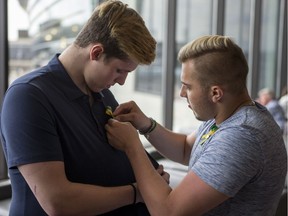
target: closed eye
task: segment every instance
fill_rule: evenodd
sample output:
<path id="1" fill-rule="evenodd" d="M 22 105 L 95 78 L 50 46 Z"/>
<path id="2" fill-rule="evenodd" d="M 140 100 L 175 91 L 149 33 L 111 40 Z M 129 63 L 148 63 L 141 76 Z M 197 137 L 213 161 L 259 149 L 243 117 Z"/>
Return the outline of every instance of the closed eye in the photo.
<path id="1" fill-rule="evenodd" d="M 187 84 L 182 82 L 182 88 L 187 89 L 189 90 L 191 86 Z"/>
<path id="2" fill-rule="evenodd" d="M 121 74 L 122 73 L 127 73 L 130 72 L 125 70 L 119 69 L 117 69 L 116 72 Z"/>

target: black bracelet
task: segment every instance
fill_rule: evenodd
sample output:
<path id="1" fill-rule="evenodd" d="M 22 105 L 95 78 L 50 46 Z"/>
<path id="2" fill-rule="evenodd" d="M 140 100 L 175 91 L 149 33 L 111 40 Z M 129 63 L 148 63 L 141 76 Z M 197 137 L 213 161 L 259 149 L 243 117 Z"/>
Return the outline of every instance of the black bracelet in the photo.
<path id="1" fill-rule="evenodd" d="M 134 195 L 133 205 L 137 204 L 136 203 L 136 201 L 137 191 L 135 186 L 132 182 L 131 184 L 128 184 L 132 186 Z"/>
<path id="2" fill-rule="evenodd" d="M 139 133 L 142 135 L 144 135 L 148 140 L 149 138 L 149 134 L 156 128 L 157 124 L 157 123 L 153 118 L 149 118 L 151 122 L 151 124 L 149 128 L 145 131 L 140 131 L 139 129 Z"/>

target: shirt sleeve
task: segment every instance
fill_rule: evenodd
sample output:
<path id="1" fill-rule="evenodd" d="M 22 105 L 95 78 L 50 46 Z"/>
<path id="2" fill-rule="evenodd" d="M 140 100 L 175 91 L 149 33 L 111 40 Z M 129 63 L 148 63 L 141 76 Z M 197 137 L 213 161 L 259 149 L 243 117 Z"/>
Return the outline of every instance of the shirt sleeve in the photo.
<path id="1" fill-rule="evenodd" d="M 6 153 L 8 167 L 11 168 L 24 164 L 47 161 L 58 160 L 63 160 L 60 142 L 57 133 L 53 116 L 52 107 L 43 93 L 37 87 L 24 83 L 26 84 L 18 84 L 9 88 L 4 98 L 1 116 L 1 127 L 2 137 L 4 144 L 4 150 Z"/>
<path id="2" fill-rule="evenodd" d="M 261 162 L 262 158 L 261 149 L 256 141 L 257 131 L 249 130 L 242 128 L 236 127 L 217 131 L 211 139 L 209 143 L 205 143 L 203 147 L 203 152 L 201 156 L 194 165 L 192 169 L 202 180 L 214 188 L 230 197 L 232 197 L 249 181 L 255 177 L 261 172 Z"/>

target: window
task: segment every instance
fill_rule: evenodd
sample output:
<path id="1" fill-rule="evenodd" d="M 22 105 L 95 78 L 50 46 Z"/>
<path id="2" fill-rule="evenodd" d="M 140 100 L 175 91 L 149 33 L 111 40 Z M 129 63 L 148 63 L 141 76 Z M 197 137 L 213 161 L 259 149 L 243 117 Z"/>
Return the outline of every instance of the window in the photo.
<path id="1" fill-rule="evenodd" d="M 278 51 L 277 45 L 278 39 L 279 27 L 277 24 L 279 21 L 280 8 L 279 7 L 279 1 L 275 1 L 263 0 L 262 3 L 261 24 L 260 53 L 260 68 L 259 68 L 261 72 L 259 76 L 260 81 L 259 85 L 259 89 L 267 87 L 275 90 L 276 82 L 276 76 L 275 76 L 277 69 L 277 55 Z"/>
<path id="2" fill-rule="evenodd" d="M 139 106 L 147 116 L 151 116 L 158 122 L 162 123 L 162 103 L 161 90 L 162 68 L 162 59 L 163 23 L 163 5 L 165 5 L 165 0 L 159 0 L 155 1 L 151 0 L 137 0 L 139 1 L 134 1 L 135 5 L 135 9 L 140 13 L 144 20 L 148 28 L 153 36 L 157 41 L 157 45 L 156 49 L 157 55 L 154 62 L 150 65 L 146 66 L 140 66 L 133 72 L 129 75 L 124 86 L 114 85 L 111 90 L 120 104 L 127 101 L 134 100 Z M 143 142 L 147 149 L 152 147 L 148 143 L 146 139 L 141 136 Z M 132 6 L 131 1 L 123 1 Z M 153 149 L 149 151 L 153 151 Z"/>
<path id="3" fill-rule="evenodd" d="M 100 1 L 83 0 L 40 1 L 34 0 L 25 1 L 17 0 L 8 1 L 9 30 L 9 71 L 8 75 L 9 79 L 9 84 L 18 77 L 29 72 L 35 68 L 46 64 L 56 53 L 60 52 L 67 47 L 71 43 L 78 33 L 83 25 L 90 16 L 92 11 Z M 161 98 L 160 94 L 161 90 L 161 55 L 162 49 L 161 45 L 162 41 L 163 33 L 161 28 L 163 20 L 162 12 L 163 0 L 159 1 L 147 0 L 126 0 L 125 3 L 134 8 L 143 16 L 147 26 L 158 43 L 157 50 L 158 54 L 156 60 L 149 66 L 139 66 L 135 72 L 130 74 L 124 86 L 116 86 L 111 89 L 119 103 L 128 101 L 132 99 L 136 101 L 146 114 L 152 116 L 159 122 L 161 122 Z M 7 178 L 7 171 L 4 159 L 0 154 L 1 165 L 0 170 L 1 178 Z M 18 17 L 14 16 L 16 9 Z M 69 7 L 69 10 L 62 9 Z"/>
<path id="4" fill-rule="evenodd" d="M 5 1 L 0 1 L 0 49 L 1 47 L 0 54 L 1 58 L 0 59 L 0 101 L 1 99 L 0 106 L 2 103 L 2 99 L 6 90 L 8 83 L 7 73 L 4 72 L 8 70 L 8 54 L 7 33 L 7 2 Z M 11 197 L 11 188 L 10 183 L 8 179 L 7 168 L 2 148 L 0 148 L 0 200 L 5 199 Z M 0 143 L 1 145 L 1 140 Z"/>
<path id="5" fill-rule="evenodd" d="M 225 25 L 224 29 L 225 35 L 231 36 L 235 41 L 243 50 L 245 54 L 247 59 L 248 59 L 249 44 L 250 26 L 250 12 L 251 0 L 246 0 L 238 1 L 228 0 L 226 1 L 225 14 Z"/>
<path id="6" fill-rule="evenodd" d="M 142 16 L 151 33 L 157 41 L 157 46 L 156 50 L 157 54 L 155 60 L 151 65 L 147 66 L 142 66 L 137 69 L 135 76 L 135 80 L 134 89 L 138 92 L 149 93 L 152 95 L 156 95 L 161 96 L 162 74 L 162 53 L 163 31 L 163 5 L 165 5 L 163 0 L 156 1 L 150 0 L 141 1 L 137 1 L 139 7 L 135 8 Z"/>
<path id="7" fill-rule="evenodd" d="M 175 59 L 177 58 L 177 54 L 179 50 L 183 45 L 192 40 L 200 36 L 207 35 L 211 34 L 212 30 L 212 0 L 186 0 L 177 2 L 176 37 L 176 45 L 177 49 L 175 53 Z M 195 118 L 192 111 L 187 107 L 187 101 L 179 96 L 181 84 L 180 79 L 181 66 L 179 62 L 177 62 L 175 72 L 175 93 L 173 105 L 174 106 L 173 119 L 173 130 L 186 133 L 190 133 L 195 130 L 199 126 L 200 122 L 197 120 Z"/>
<path id="8" fill-rule="evenodd" d="M 119 103 L 125 102 L 129 100 L 135 100 L 145 113 L 166 126 L 167 121 L 172 122 L 172 130 L 188 133 L 196 129 L 200 122 L 194 118 L 193 113 L 187 107 L 186 100 L 179 97 L 181 65 L 176 60 L 178 51 L 183 45 L 201 35 L 212 34 L 215 27 L 214 8 L 218 6 L 223 6 L 224 18 L 222 25 L 224 29 L 224 34 L 234 37 L 236 41 L 243 49 L 250 64 L 249 90 L 251 94 L 255 96 L 260 87 L 268 86 L 273 88 L 278 96 L 281 90 L 287 83 L 287 0 L 271 0 L 258 1 L 244 0 L 240 1 L 228 0 L 221 0 L 217 1 L 207 0 L 125 0 L 129 5 L 137 10 L 143 17 L 150 31 L 157 41 L 157 58 L 150 66 L 141 66 L 134 72 L 129 75 L 124 86 L 115 86 L 111 89 Z M 0 48 L 9 46 L 9 75 L 8 71 L 8 56 L 5 50 L 0 50 L 4 57 L 0 59 L 0 72 L 1 96 L 2 98 L 7 87 L 5 79 L 9 76 L 9 83 L 18 77 L 47 62 L 56 52 L 60 52 L 70 44 L 95 7 L 102 0 L 60 0 L 56 1 L 20 0 L 2 0 L 0 4 Z M 0 179 L 7 179 L 7 171 L 4 158 L 0 147 Z M 168 20 L 175 20 L 176 25 L 175 32 L 166 32 L 162 30 L 169 25 Z M 174 85 L 164 85 L 163 80 L 164 75 L 170 79 L 175 80 Z M 163 92 L 173 92 L 172 99 L 163 105 L 166 98 Z M 165 10 L 169 3 L 175 3 L 175 11 Z M 5 41 L 5 35 L 7 24 L 9 28 L 9 45 Z M 171 33 L 175 33 L 175 43 L 166 40 Z M 175 61 L 175 67 L 165 71 L 171 60 Z M 171 115 L 162 115 L 172 107 Z M 8 7 L 8 22 L 6 18 L 6 3 Z M 168 53 L 172 58 L 167 61 Z M 1 197 L 4 190 L 0 189 Z M 256 23 L 257 29 L 252 25 Z M 254 46 L 258 42 L 260 46 Z M 63 8 L 70 8 L 64 11 Z M 148 143 L 144 141 L 148 148 Z"/>

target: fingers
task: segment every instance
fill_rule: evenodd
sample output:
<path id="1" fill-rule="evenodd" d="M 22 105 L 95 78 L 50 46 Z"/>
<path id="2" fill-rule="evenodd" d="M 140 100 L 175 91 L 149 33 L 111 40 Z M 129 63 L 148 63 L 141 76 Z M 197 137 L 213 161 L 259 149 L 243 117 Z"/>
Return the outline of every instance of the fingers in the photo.
<path id="1" fill-rule="evenodd" d="M 162 175 L 162 177 L 169 185 L 170 181 L 170 174 L 166 172 L 165 171 Z"/>
<path id="2" fill-rule="evenodd" d="M 112 118 L 107 120 L 109 121 L 107 122 L 109 126 L 110 125 L 111 126 L 115 124 L 120 123 L 117 119 Z"/>
<path id="3" fill-rule="evenodd" d="M 105 130 L 109 133 L 111 130 L 113 126 L 114 123 L 115 125 L 115 122 L 119 122 L 115 119 L 111 119 L 113 118 L 109 119 L 106 125 L 105 126 Z"/>
<path id="4" fill-rule="evenodd" d="M 133 127 L 130 122 L 121 122 L 116 119 L 109 119 L 106 125 L 105 126 L 106 131 L 109 133 L 115 133 L 117 129 L 118 130 L 125 130 L 122 128 L 126 128 L 129 129 L 130 127 L 134 128 Z"/>
<path id="5" fill-rule="evenodd" d="M 125 114 L 130 113 L 132 109 L 136 106 L 137 106 L 135 102 L 134 101 L 130 101 L 128 102 L 120 104 L 118 107 L 117 106 L 113 113 L 116 116 L 121 114 Z"/>
<path id="6" fill-rule="evenodd" d="M 164 170 L 164 169 L 163 165 L 160 164 L 157 169 L 157 171 L 161 176 L 163 174 Z"/>
<path id="7" fill-rule="evenodd" d="M 134 101 L 131 101 L 121 104 L 114 110 L 113 115 L 118 121 L 125 122 L 131 122 L 135 128 L 137 125 L 140 117 L 141 117 L 144 115 L 137 105 Z"/>
<path id="8" fill-rule="evenodd" d="M 115 117 L 114 118 L 119 121 L 122 122 L 134 122 L 136 118 L 137 118 L 135 113 L 129 113 L 125 114 L 114 114 Z"/>
<path id="9" fill-rule="evenodd" d="M 164 171 L 164 169 L 163 165 L 160 164 L 158 168 L 157 167 L 157 171 L 168 184 L 170 183 L 170 174 Z"/>

